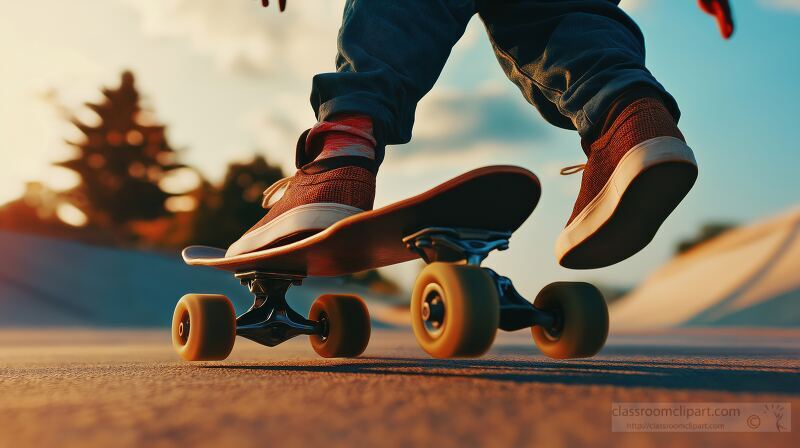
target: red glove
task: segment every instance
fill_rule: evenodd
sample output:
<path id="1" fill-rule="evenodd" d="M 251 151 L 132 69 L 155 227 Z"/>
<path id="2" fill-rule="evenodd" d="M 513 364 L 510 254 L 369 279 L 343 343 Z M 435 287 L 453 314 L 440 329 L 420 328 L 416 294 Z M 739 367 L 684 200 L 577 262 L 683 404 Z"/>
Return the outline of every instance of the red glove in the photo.
<path id="1" fill-rule="evenodd" d="M 721 33 L 724 39 L 729 39 L 733 33 L 734 27 L 731 8 L 728 0 L 698 0 L 698 3 L 701 9 L 708 14 L 715 16 Z"/>
<path id="2" fill-rule="evenodd" d="M 286 4 L 286 0 L 279 0 L 279 10 L 284 12 Z M 265 7 L 269 6 L 269 0 L 262 0 L 262 5 Z"/>

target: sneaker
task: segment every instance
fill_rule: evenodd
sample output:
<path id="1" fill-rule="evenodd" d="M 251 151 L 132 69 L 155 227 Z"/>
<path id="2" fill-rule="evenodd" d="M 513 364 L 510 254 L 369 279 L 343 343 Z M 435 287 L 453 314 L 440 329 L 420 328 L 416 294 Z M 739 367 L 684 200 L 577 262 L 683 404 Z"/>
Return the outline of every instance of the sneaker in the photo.
<path id="1" fill-rule="evenodd" d="M 264 217 L 227 249 L 226 257 L 248 253 L 297 241 L 312 235 L 347 217 L 372 209 L 375 192 L 375 170 L 363 165 L 374 162 L 361 157 L 339 157 L 325 160 L 326 168 L 320 171 L 320 162 L 315 162 L 300 169 L 291 177 L 280 180 L 265 190 L 262 204 L 268 211 Z M 283 191 L 279 199 L 274 200 Z M 339 166 L 331 167 L 331 163 Z"/>
<path id="2" fill-rule="evenodd" d="M 661 225 L 691 189 L 697 177 L 698 169 L 693 153 L 678 128 L 673 117 L 660 101 L 653 98 L 642 98 L 625 107 L 608 130 L 589 146 L 587 164 L 564 168 L 562 175 L 583 171 L 580 191 L 571 216 L 556 243 L 555 254 L 560 265 L 574 269 L 589 269 L 609 266 L 626 259 L 642 250 L 654 237 Z"/>

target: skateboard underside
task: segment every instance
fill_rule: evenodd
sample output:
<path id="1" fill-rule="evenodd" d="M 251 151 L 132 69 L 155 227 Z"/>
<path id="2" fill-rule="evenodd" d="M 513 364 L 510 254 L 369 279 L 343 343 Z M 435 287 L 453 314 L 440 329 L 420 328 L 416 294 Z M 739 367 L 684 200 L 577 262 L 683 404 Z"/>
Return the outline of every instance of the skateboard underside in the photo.
<path id="1" fill-rule="evenodd" d="M 185 249 L 182 254 L 186 264 L 210 266 L 234 272 L 255 271 L 321 276 L 336 276 L 399 263 L 418 258 L 418 254 L 408 248 L 403 238 L 427 227 L 466 228 L 505 232 L 513 232 L 526 220 L 537 204 L 541 191 L 538 179 L 526 169 L 509 166 L 495 166 L 478 169 L 459 176 L 424 193 L 379 209 L 362 213 L 343 220 L 308 238 L 283 246 L 226 258 L 224 249 L 202 246 L 192 246 Z"/>

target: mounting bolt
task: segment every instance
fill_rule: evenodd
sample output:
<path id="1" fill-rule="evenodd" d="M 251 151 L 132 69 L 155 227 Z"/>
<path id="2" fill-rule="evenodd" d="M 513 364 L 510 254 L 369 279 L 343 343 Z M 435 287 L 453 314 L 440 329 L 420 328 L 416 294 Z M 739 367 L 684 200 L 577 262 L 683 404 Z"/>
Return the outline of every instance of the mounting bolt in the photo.
<path id="1" fill-rule="evenodd" d="M 422 305 L 421 316 L 424 320 L 428 321 L 430 318 L 430 307 L 429 303 L 425 302 Z"/>

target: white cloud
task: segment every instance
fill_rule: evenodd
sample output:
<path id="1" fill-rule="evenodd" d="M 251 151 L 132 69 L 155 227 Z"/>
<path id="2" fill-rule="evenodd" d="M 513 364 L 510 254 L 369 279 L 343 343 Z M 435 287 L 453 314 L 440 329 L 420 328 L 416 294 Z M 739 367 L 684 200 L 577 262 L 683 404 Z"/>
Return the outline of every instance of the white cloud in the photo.
<path id="1" fill-rule="evenodd" d="M 448 158 L 457 165 L 474 165 L 476 161 L 489 161 L 494 156 L 530 150 L 531 146 L 548 139 L 550 131 L 533 107 L 527 104 L 513 87 L 494 84 L 486 84 L 474 90 L 437 88 L 427 95 L 420 104 L 417 110 L 412 142 L 388 151 L 398 153 L 399 157 L 394 158 L 392 163 L 412 165 L 419 162 L 418 154 L 425 158 L 436 157 L 438 167 Z M 299 132 L 314 124 L 314 116 L 306 103 L 299 104 L 296 95 L 285 94 L 271 97 L 268 105 L 249 111 L 243 119 L 245 129 L 253 135 L 258 146 L 266 150 L 271 160 L 280 161 L 287 170 L 292 168 L 294 161 L 291 157 Z"/>
<path id="2" fill-rule="evenodd" d="M 414 132 L 414 141 L 421 146 L 436 146 L 440 149 L 458 149 L 478 143 L 527 143 L 544 139 L 548 131 L 534 109 L 526 103 L 514 88 L 496 83 L 486 83 L 476 89 L 460 90 L 439 88 L 433 91 L 422 100 L 417 111 Z"/>
<path id="3" fill-rule="evenodd" d="M 761 0 L 761 3 L 768 7 L 775 9 L 786 10 L 797 12 L 800 12 L 800 0 Z"/>
<path id="4" fill-rule="evenodd" d="M 329 71 L 333 65 L 337 32 L 343 8 L 343 0 L 306 2 L 294 2 L 286 12 L 280 14 L 276 8 L 263 8 L 260 2 L 249 0 L 120 0 L 141 14 L 145 33 L 157 37 L 186 38 L 198 51 L 209 54 L 224 68 L 252 74 L 284 74 L 291 76 L 297 72 Z"/>
<path id="5" fill-rule="evenodd" d="M 428 147 L 426 151 L 408 151 L 402 147 L 396 147 L 387 152 L 387 168 L 391 169 L 394 174 L 401 172 L 408 175 L 423 173 L 427 170 L 437 171 L 448 170 L 454 170 L 460 172 L 473 168 L 498 163 L 499 160 L 511 161 L 518 157 L 520 146 L 495 140 L 494 142 L 480 142 L 461 148 L 457 151 L 440 151 L 433 147 Z"/>

